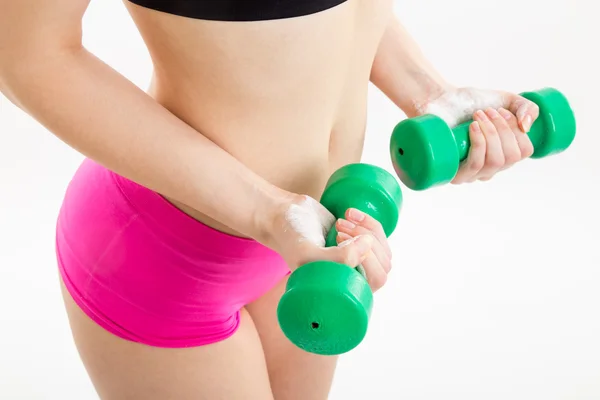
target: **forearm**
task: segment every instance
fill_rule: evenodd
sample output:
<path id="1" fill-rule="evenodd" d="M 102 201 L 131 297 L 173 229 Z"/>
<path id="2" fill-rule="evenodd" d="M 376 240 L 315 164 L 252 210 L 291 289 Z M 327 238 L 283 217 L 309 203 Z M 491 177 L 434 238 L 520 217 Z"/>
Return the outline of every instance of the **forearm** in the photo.
<path id="1" fill-rule="evenodd" d="M 3 90 L 12 101 L 35 118 L 55 135 L 79 152 L 121 175 L 197 210 L 243 234 L 259 239 L 263 233 L 260 219 L 288 195 L 252 172 L 228 153 L 176 117 L 141 90 L 83 48 L 78 48 L 25 60 L 12 68 L 5 68 L 0 78 Z"/>
<path id="2" fill-rule="evenodd" d="M 379 46 L 371 71 L 371 80 L 378 88 L 410 117 L 420 114 L 418 109 L 429 100 L 440 95 L 446 89 L 450 86 L 440 75 L 425 57 L 418 45 L 398 20 L 396 17 L 390 19 Z"/>

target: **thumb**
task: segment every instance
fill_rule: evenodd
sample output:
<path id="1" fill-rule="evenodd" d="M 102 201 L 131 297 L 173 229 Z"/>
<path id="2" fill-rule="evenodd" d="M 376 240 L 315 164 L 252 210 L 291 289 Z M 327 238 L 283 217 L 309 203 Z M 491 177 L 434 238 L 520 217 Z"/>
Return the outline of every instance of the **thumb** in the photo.
<path id="1" fill-rule="evenodd" d="M 343 242 L 339 243 L 337 247 L 332 247 L 322 248 L 328 260 L 347 265 L 350 267 L 356 267 L 362 263 L 371 250 L 374 240 L 373 235 L 359 235 Z"/>
<path id="2" fill-rule="evenodd" d="M 507 101 L 506 108 L 516 116 L 520 129 L 525 133 L 527 133 L 533 123 L 539 116 L 539 108 L 537 104 L 519 95 L 506 95 Z"/>

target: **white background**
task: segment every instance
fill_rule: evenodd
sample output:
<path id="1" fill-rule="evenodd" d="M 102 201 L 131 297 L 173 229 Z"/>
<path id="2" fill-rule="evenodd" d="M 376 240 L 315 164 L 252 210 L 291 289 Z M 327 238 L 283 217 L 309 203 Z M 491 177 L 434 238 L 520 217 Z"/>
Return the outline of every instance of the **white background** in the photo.
<path id="1" fill-rule="evenodd" d="M 553 85 L 567 94 L 578 117 L 578 136 L 568 152 L 546 159 L 525 161 L 488 183 L 445 187 L 418 193 L 404 189 L 405 201 L 399 227 L 391 239 L 396 266 L 386 287 L 378 294 L 368 337 L 360 347 L 342 358 L 330 399 L 395 399 L 526 400 L 600 399 L 600 229 L 599 162 L 598 40 L 600 36 L 597 6 L 592 0 L 532 0 L 528 1 L 434 0 L 397 2 L 396 11 L 440 71 L 455 84 L 522 91 Z M 73 345 L 60 295 L 54 252 L 54 225 L 63 192 L 81 157 L 0 95 L 0 399 L 97 399 Z M 94 1 L 85 18 L 85 46 L 137 84 L 145 88 L 151 75 L 150 62 L 140 38 L 121 3 L 115 0 Z M 404 115 L 374 88 L 370 94 L 368 136 L 363 160 L 391 169 L 387 147 L 391 129 Z"/>

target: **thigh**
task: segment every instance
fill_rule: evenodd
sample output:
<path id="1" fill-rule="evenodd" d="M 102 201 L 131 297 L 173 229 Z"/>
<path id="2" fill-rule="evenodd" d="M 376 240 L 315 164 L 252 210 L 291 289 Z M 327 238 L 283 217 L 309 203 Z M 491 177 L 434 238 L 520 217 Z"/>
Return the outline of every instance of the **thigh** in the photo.
<path id="1" fill-rule="evenodd" d="M 74 302 L 62 283 L 61 284 L 66 308 L 75 343 L 85 367 L 100 398 L 104 400 L 235 400 L 269 400 L 273 399 L 261 343 L 251 318 L 245 310 L 242 313 L 242 320 L 238 331 L 231 337 L 221 342 L 201 347 L 178 349 L 156 348 L 121 339 L 109 333 L 89 319 Z"/>
<path id="2" fill-rule="evenodd" d="M 270 291 L 254 302 L 248 305 L 247 309 L 253 320 L 262 342 L 272 389 L 275 400 L 326 400 L 330 391 L 338 356 L 322 356 L 306 352 L 296 347 L 285 337 L 278 324 L 276 311 L 278 303 L 284 291 L 287 281 L 287 277 Z"/>

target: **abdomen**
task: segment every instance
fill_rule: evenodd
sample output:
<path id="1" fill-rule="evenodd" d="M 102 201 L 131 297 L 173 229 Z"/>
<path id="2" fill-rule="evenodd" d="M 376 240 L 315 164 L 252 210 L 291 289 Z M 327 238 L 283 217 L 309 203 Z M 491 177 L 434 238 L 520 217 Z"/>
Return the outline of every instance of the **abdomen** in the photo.
<path id="1" fill-rule="evenodd" d="M 129 9 L 149 49 L 155 68 L 151 94 L 173 113 L 236 157 L 250 168 L 273 183 L 285 189 L 318 197 L 332 170 L 344 164 L 360 160 L 364 134 L 367 91 L 371 64 L 385 25 L 392 12 L 391 0 L 350 0 L 325 11 L 296 18 L 251 22 L 224 22 L 193 19 L 155 11 L 128 4 Z"/>

